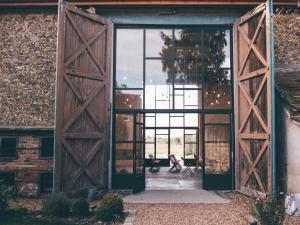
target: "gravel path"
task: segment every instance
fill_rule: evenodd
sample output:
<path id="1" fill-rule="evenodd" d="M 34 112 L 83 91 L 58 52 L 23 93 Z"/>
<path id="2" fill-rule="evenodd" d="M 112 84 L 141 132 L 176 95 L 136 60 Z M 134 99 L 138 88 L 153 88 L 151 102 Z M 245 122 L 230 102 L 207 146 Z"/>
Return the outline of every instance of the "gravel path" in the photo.
<path id="1" fill-rule="evenodd" d="M 250 202 L 248 198 L 241 195 L 236 194 L 228 196 L 233 201 L 228 204 L 126 204 L 125 209 L 128 210 L 136 210 L 136 217 L 134 221 L 134 225 L 209 225 L 249 225 L 249 221 L 253 221 L 254 218 L 251 215 L 252 210 Z M 285 225 L 300 225 L 300 217 L 288 217 Z"/>

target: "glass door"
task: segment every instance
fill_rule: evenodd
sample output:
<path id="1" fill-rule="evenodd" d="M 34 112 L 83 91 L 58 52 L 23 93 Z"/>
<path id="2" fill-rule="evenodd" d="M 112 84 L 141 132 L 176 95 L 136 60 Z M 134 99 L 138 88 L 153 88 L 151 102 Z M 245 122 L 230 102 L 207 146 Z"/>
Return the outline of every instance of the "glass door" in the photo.
<path id="1" fill-rule="evenodd" d="M 145 143 L 144 138 L 145 134 L 144 125 L 144 114 L 140 113 L 136 113 L 134 116 L 134 141 L 133 162 L 133 169 L 134 167 L 133 174 L 134 178 L 133 179 L 134 184 L 133 185 L 133 192 L 136 193 L 145 190 L 145 162 L 144 164 L 145 156 Z"/>
<path id="2" fill-rule="evenodd" d="M 195 154 L 198 158 L 199 156 L 199 134 L 198 129 L 185 129 L 184 132 L 184 162 L 185 166 L 195 166 Z"/>
<path id="3" fill-rule="evenodd" d="M 204 189 L 215 190 L 226 190 L 234 188 L 233 187 L 232 158 L 231 130 L 231 119 L 229 114 L 209 114 L 205 115 L 204 130 L 204 158 L 203 185 Z"/>

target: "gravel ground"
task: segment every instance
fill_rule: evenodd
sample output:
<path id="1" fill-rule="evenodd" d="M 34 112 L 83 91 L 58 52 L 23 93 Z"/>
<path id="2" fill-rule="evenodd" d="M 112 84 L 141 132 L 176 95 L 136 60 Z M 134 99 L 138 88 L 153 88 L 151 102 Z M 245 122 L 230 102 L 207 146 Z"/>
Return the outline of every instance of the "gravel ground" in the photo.
<path id="1" fill-rule="evenodd" d="M 226 197 L 232 199 L 232 202 L 228 204 L 126 204 L 125 209 L 128 210 L 137 210 L 136 217 L 134 221 L 134 225 L 171 225 L 175 224 L 182 225 L 249 225 L 249 221 L 253 221 L 254 219 L 251 215 L 252 209 L 250 201 L 247 197 L 237 194 L 231 194 Z M 285 225 L 300 225 L 300 217 L 287 217 Z"/>
<path id="2" fill-rule="evenodd" d="M 251 215 L 252 209 L 250 199 L 240 194 L 226 194 L 225 197 L 229 198 L 233 201 L 228 204 L 125 204 L 125 211 L 132 210 L 136 210 L 136 216 L 134 221 L 134 225 L 211 225 L 249 225 L 249 221 L 253 221 L 254 218 Z M 42 199 L 18 199 L 17 203 L 11 201 L 11 205 L 23 205 L 30 209 L 30 211 L 39 211 L 41 208 Z M 285 225 L 300 225 L 300 217 L 293 217 L 287 216 Z M 115 224 L 122 225 L 117 223 Z"/>

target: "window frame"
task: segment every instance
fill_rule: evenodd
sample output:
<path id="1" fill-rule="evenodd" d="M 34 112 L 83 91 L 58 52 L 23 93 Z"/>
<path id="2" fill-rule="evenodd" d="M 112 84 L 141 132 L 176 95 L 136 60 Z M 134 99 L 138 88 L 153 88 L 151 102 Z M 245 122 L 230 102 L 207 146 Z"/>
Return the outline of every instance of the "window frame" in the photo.
<path id="1" fill-rule="evenodd" d="M 55 141 L 53 136 L 40 136 L 39 139 L 39 158 L 43 160 L 52 160 L 54 158 L 55 146 Z M 53 140 L 53 152 L 52 156 L 43 156 L 42 153 L 42 140 L 47 138 L 52 138 Z"/>
<path id="2" fill-rule="evenodd" d="M 53 181 L 54 177 L 54 173 L 51 169 L 51 171 L 43 171 L 39 172 L 39 179 L 38 183 L 39 181 L 38 185 L 39 183 L 39 189 L 38 187 L 39 194 L 49 194 L 53 192 L 54 188 L 54 179 Z M 45 174 L 52 174 L 52 188 L 51 192 L 48 192 L 42 191 L 42 187 L 41 189 L 42 185 L 41 186 L 42 182 L 42 175 L 44 175 Z"/>
<path id="3" fill-rule="evenodd" d="M 124 24 L 117 24 L 114 28 L 114 43 L 116 43 L 117 36 L 115 31 L 118 29 L 144 29 L 144 41 L 145 39 L 145 29 L 178 29 L 194 27 L 199 27 L 203 30 L 218 29 L 229 31 L 229 42 L 227 43 L 230 47 L 229 58 L 230 56 L 230 67 L 220 67 L 224 70 L 229 70 L 230 78 L 229 85 L 230 83 L 230 90 L 229 94 L 231 101 L 230 107 L 226 108 L 206 108 L 204 99 L 205 97 L 205 92 L 206 82 L 204 82 L 204 76 L 202 76 L 202 85 L 195 88 L 176 88 L 173 75 L 173 91 L 178 90 L 199 90 L 201 98 L 200 99 L 202 107 L 195 109 L 189 108 L 176 109 L 174 106 L 176 101 L 172 100 L 173 107 L 170 109 L 145 109 L 145 89 L 145 62 L 146 58 L 149 59 L 161 60 L 163 58 L 155 57 L 146 57 L 145 50 L 145 40 L 143 44 L 144 48 L 144 67 L 143 78 L 144 84 L 143 88 L 137 88 L 140 90 L 144 90 L 143 103 L 144 104 L 143 109 L 119 109 L 115 107 L 115 92 L 118 90 L 115 88 L 116 74 L 116 44 L 114 44 L 113 55 L 113 69 L 112 112 L 112 162 L 111 166 L 112 170 L 112 187 L 119 187 L 115 182 L 115 143 L 116 145 L 115 136 L 115 115 L 121 113 L 135 113 L 139 112 L 147 114 L 166 113 L 198 113 L 203 124 L 201 129 L 202 133 L 201 137 L 199 137 L 199 146 L 201 149 L 202 157 L 205 157 L 204 128 L 204 117 L 208 114 L 227 114 L 231 119 L 230 129 L 231 131 L 231 147 L 230 168 L 233 185 L 234 185 L 235 164 L 234 162 L 235 152 L 234 145 L 235 147 L 234 134 L 234 92 L 233 88 L 234 80 L 233 73 L 234 75 L 233 58 L 233 28 L 232 24 L 197 25 L 164 25 Z M 152 129 L 159 128 L 154 126 L 148 128 Z M 203 38 L 202 40 L 202 46 L 204 43 Z M 189 83 L 181 85 L 190 85 Z M 168 127 L 171 129 L 175 127 Z M 172 97 L 175 96 L 174 92 Z M 201 73 L 203 74 L 204 70 Z"/>
<path id="4" fill-rule="evenodd" d="M 12 187 L 16 187 L 17 183 L 17 179 L 16 181 L 17 176 L 17 172 L 13 170 L 2 170 L 1 169 L 0 174 L 2 173 L 3 174 L 13 174 L 14 178 L 14 185 L 13 183 Z"/>
<path id="5" fill-rule="evenodd" d="M 17 160 L 18 158 L 18 151 L 19 147 L 18 149 L 19 140 L 18 136 L 0 136 L 0 161 L 6 161 Z M 16 143 L 15 150 L 15 156 L 2 156 L 2 140 L 5 139 L 15 139 Z"/>

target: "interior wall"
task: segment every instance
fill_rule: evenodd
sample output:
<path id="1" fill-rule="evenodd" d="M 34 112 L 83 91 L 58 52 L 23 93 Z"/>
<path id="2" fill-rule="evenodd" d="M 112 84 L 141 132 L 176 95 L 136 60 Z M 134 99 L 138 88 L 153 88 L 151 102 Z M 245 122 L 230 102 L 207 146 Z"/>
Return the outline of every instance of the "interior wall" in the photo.
<path id="1" fill-rule="evenodd" d="M 300 193 L 300 144 L 300 123 L 291 120 L 288 109 L 284 105 L 280 97 L 276 97 L 276 122 L 277 128 L 276 133 L 277 141 L 276 139 L 277 149 L 277 166 L 276 170 L 277 176 L 277 184 L 281 186 L 286 193 Z"/>

